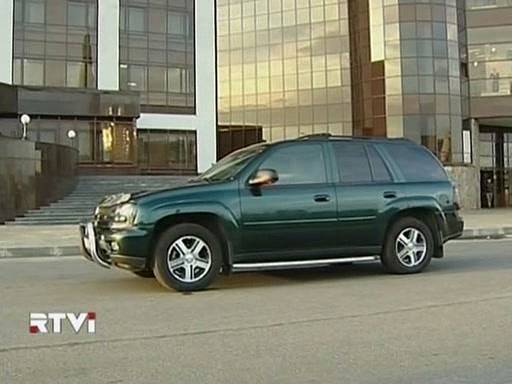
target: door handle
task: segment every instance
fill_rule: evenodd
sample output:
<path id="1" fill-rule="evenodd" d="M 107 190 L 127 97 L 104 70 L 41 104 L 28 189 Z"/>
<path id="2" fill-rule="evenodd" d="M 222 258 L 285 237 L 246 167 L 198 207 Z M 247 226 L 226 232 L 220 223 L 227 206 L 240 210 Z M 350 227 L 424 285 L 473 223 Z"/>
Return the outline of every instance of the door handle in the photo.
<path id="1" fill-rule="evenodd" d="M 330 200 L 330 195 L 326 194 L 318 194 L 314 196 L 314 201 L 317 202 L 329 202 Z"/>
<path id="2" fill-rule="evenodd" d="M 387 191 L 383 193 L 383 197 L 387 199 L 392 199 L 397 197 L 397 192 L 395 191 Z"/>

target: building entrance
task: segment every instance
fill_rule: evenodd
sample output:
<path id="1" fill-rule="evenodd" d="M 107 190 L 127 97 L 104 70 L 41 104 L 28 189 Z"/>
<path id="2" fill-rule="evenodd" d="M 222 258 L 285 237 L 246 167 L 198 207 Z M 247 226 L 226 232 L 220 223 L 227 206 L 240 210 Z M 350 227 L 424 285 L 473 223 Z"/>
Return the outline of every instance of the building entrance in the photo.
<path id="1" fill-rule="evenodd" d="M 480 155 L 481 177 L 481 203 L 483 208 L 512 207 L 512 198 L 511 194 L 512 188 L 512 130 L 504 128 L 492 127 L 480 127 Z"/>

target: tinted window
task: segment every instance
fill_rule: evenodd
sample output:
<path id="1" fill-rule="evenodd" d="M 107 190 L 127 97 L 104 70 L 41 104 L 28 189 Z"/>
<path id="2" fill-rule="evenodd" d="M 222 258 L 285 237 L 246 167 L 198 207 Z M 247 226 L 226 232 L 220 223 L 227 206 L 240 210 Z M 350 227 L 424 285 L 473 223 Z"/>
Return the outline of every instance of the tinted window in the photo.
<path id="1" fill-rule="evenodd" d="M 232 153 L 222 159 L 205 172 L 198 178 L 210 181 L 226 180 L 234 176 L 245 165 L 256 156 L 263 152 L 268 147 L 265 145 L 257 145 L 245 148 Z"/>
<path id="2" fill-rule="evenodd" d="M 372 145 L 367 146 L 368 152 L 369 157 L 372 168 L 373 174 L 373 180 L 376 182 L 387 182 L 392 181 L 392 179 L 388 169 L 383 160 L 379 154 Z"/>
<path id="3" fill-rule="evenodd" d="M 334 149 L 340 175 L 341 181 L 345 183 L 368 183 L 372 182 L 370 167 L 367 155 L 363 144 L 352 142 L 338 142 L 333 144 Z"/>
<path id="4" fill-rule="evenodd" d="M 436 160 L 431 152 L 424 148 L 418 146 L 398 144 L 381 144 L 387 151 L 390 157 L 392 157 L 400 169 L 403 175 L 407 181 L 417 182 L 428 181 L 443 181 L 448 179 L 444 170 Z"/>
<path id="5" fill-rule="evenodd" d="M 321 144 L 302 144 L 280 148 L 274 152 L 260 165 L 259 169 L 272 169 L 276 170 L 279 177 L 277 185 L 292 184 L 299 184 L 322 183 L 326 182 L 326 174 L 325 165 L 322 148 Z"/>

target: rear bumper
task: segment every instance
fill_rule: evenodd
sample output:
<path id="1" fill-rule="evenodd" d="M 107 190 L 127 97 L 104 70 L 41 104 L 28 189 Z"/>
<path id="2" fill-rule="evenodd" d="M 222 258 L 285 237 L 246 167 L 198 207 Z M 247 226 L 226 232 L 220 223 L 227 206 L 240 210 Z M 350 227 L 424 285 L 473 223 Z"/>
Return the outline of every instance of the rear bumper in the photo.
<path id="1" fill-rule="evenodd" d="M 79 225 L 80 239 L 82 255 L 89 261 L 93 262 L 104 268 L 110 268 L 113 266 L 134 271 L 140 271 L 148 268 L 148 262 L 146 257 L 140 257 L 129 255 L 124 255 L 118 251 L 128 248 L 127 246 L 141 239 L 141 234 L 139 230 L 128 231 L 112 234 L 99 234 L 93 223 L 83 223 Z M 112 245 L 114 241 L 117 246 L 116 250 L 113 249 Z"/>
<path id="2" fill-rule="evenodd" d="M 445 219 L 445 227 L 443 230 L 443 243 L 453 239 L 460 237 L 463 233 L 464 227 L 464 223 L 463 218 L 459 214 L 457 210 L 452 212 L 446 213 Z"/>

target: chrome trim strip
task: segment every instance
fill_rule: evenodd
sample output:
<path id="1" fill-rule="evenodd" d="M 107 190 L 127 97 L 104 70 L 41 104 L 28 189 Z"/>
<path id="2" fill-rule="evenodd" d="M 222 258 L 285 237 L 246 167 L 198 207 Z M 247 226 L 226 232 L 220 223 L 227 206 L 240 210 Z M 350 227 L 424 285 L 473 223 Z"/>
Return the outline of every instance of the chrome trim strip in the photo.
<path id="1" fill-rule="evenodd" d="M 336 222 L 339 220 L 336 218 L 326 218 L 322 219 L 320 218 L 318 219 L 299 219 L 285 220 L 263 221 L 253 221 L 244 223 L 245 226 L 251 226 L 272 225 L 296 224 L 327 223 L 332 222 Z"/>
<path id="2" fill-rule="evenodd" d="M 338 221 L 341 222 L 361 221 L 369 220 L 373 220 L 377 218 L 377 216 L 361 216 L 357 217 L 344 217 L 338 218 Z"/>
<path id="3" fill-rule="evenodd" d="M 85 236 L 84 241 L 86 244 L 86 248 L 90 251 L 93 261 L 99 265 L 105 268 L 110 269 L 111 265 L 100 258 L 98 253 L 95 235 L 94 227 L 93 223 L 87 223 L 85 230 Z"/>
<path id="4" fill-rule="evenodd" d="M 290 268 L 296 268 L 312 266 L 358 262 L 370 262 L 379 260 L 379 256 L 367 256 L 363 257 L 336 258 L 330 259 L 318 259 L 308 260 L 288 261 L 268 262 L 252 263 L 243 263 L 233 264 L 232 269 L 234 272 L 238 271 L 261 270 L 265 269 Z"/>

